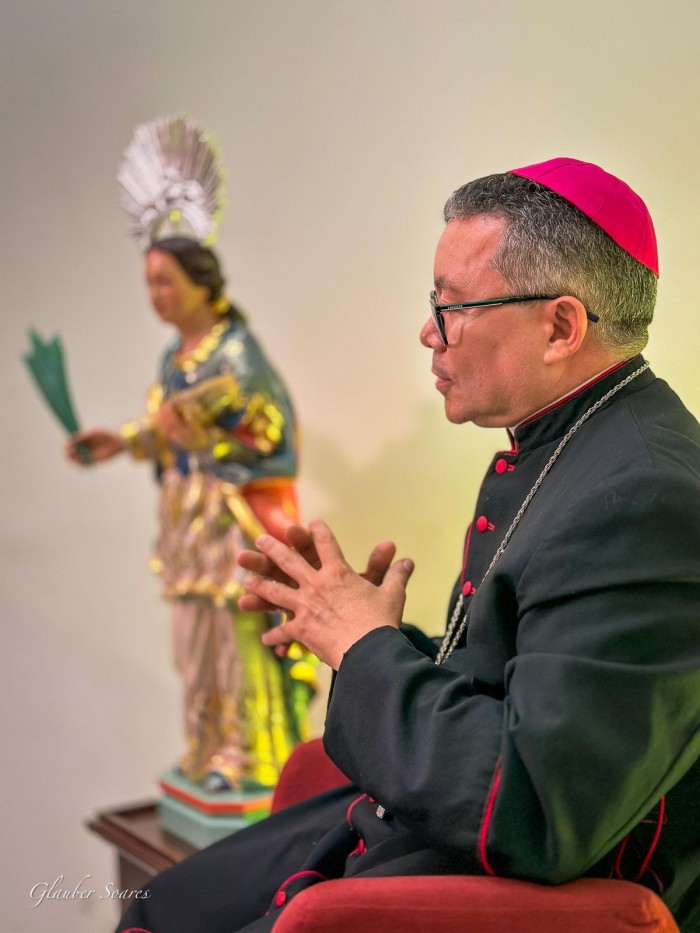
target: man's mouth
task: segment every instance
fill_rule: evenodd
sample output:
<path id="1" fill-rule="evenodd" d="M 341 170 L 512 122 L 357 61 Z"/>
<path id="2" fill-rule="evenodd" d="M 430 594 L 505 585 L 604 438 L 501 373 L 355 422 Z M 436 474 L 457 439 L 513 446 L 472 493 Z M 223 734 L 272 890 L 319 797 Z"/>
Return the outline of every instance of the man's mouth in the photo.
<path id="1" fill-rule="evenodd" d="M 441 392 L 445 391 L 451 383 L 451 379 L 449 377 L 434 369 L 430 371 L 434 374 L 436 378 L 436 389 Z"/>

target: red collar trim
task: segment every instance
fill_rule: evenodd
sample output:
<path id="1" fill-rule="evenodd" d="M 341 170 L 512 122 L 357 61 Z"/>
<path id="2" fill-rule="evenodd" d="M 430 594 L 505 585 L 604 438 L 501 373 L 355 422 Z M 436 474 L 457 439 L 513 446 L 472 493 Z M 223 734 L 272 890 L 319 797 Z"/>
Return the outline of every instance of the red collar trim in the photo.
<path id="1" fill-rule="evenodd" d="M 617 363 L 574 390 L 567 395 L 559 399 L 548 406 L 536 412 L 518 424 L 514 430 L 518 430 L 561 406 L 588 389 L 612 373 L 627 365 L 634 358 L 630 358 Z"/>

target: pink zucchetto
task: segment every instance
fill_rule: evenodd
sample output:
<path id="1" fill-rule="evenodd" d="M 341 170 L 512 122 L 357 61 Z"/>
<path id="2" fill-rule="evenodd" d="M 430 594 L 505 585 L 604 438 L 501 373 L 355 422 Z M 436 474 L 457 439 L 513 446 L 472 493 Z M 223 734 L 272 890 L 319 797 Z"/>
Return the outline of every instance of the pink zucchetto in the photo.
<path id="1" fill-rule="evenodd" d="M 657 244 L 652 219 L 644 202 L 626 183 L 593 164 L 570 158 L 557 158 L 513 170 L 509 173 L 529 179 L 555 192 L 574 205 L 607 234 L 624 250 L 635 259 L 659 276 Z"/>

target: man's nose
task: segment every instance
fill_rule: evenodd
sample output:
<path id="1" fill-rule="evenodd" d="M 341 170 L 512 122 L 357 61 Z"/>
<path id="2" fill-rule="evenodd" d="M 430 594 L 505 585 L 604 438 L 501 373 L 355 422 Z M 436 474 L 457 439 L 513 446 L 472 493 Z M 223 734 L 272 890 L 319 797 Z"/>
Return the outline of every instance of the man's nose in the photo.
<path id="1" fill-rule="evenodd" d="M 435 351 L 442 351 L 446 349 L 442 341 L 432 316 L 429 316 L 420 331 L 420 341 L 422 345 Z"/>

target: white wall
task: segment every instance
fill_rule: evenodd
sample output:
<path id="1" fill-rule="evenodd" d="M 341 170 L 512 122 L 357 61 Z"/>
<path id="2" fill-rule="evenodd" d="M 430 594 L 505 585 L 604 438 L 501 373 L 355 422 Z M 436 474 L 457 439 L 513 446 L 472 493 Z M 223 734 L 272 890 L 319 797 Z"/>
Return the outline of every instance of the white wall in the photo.
<path id="1" fill-rule="evenodd" d="M 442 202 L 453 189 L 471 178 L 562 154 L 589 159 L 624 177 L 645 197 L 657 222 L 662 268 L 658 316 L 648 354 L 657 372 L 673 382 L 696 415 L 700 411 L 697 255 L 699 188 L 698 4 L 690 0 L 661 5 L 655 0 L 203 0 L 3 0 L 0 18 L 0 93 L 2 249 L 0 405 L 4 454 L 1 546 L 4 612 L 3 733 L 3 930 L 109 931 L 117 917 L 112 904 L 95 899 L 29 905 L 31 885 L 61 876 L 72 887 L 87 873 L 98 888 L 117 878 L 109 847 L 82 826 L 97 809 L 151 797 L 155 776 L 179 751 L 179 689 L 169 661 L 167 613 L 144 566 L 153 534 L 153 488 L 147 469 L 124 461 L 81 473 L 62 460 L 60 435 L 19 364 L 29 325 L 65 339 L 74 391 L 84 424 L 116 425 L 138 411 L 166 334 L 147 309 L 136 246 L 127 239 L 113 176 L 136 123 L 186 110 L 217 135 L 229 175 L 227 208 L 219 241 L 233 295 L 250 313 L 260 337 L 292 386 L 305 433 L 301 493 L 305 516 L 329 518 L 356 562 L 376 539 L 391 536 L 418 563 L 406 615 L 438 632 L 480 474 L 502 434 L 446 425 L 417 331 L 425 317 Z"/>

